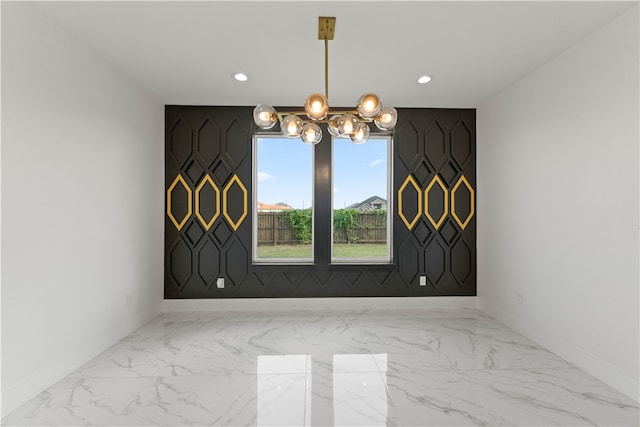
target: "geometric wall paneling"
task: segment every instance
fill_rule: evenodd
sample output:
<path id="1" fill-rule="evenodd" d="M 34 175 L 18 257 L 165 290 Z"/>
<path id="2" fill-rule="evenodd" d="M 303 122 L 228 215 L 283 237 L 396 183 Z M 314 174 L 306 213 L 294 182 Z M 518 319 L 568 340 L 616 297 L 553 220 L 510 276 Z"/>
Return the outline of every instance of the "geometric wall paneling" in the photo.
<path id="1" fill-rule="evenodd" d="M 192 263 L 192 254 L 191 250 L 188 246 L 182 239 L 178 239 L 178 240 L 169 251 L 169 260 L 170 260 L 168 272 L 171 277 L 179 289 L 183 288 L 189 280 L 193 274 Z"/>
<path id="2" fill-rule="evenodd" d="M 296 271 L 293 271 L 289 272 L 283 272 L 283 275 L 292 288 L 296 288 L 300 286 L 302 280 L 306 274 L 305 272 Z"/>
<path id="3" fill-rule="evenodd" d="M 209 230 L 220 214 L 220 191 L 208 173 L 202 180 L 195 191 L 195 214 L 207 231 Z"/>
<path id="4" fill-rule="evenodd" d="M 427 246 L 425 252 L 425 271 L 427 271 L 427 279 L 432 285 L 437 286 L 439 282 L 443 277 L 446 271 L 446 255 L 448 251 L 448 245 L 441 243 L 439 238 L 434 238 Z"/>
<path id="5" fill-rule="evenodd" d="M 221 221 L 214 227 L 213 232 L 213 236 L 220 247 L 222 247 L 227 243 L 228 239 L 232 236 L 233 232 L 226 223 Z"/>
<path id="6" fill-rule="evenodd" d="M 374 283 L 378 286 L 382 286 L 382 283 L 378 282 L 374 276 L 369 272 L 363 272 L 356 280 L 351 282 L 353 288 L 361 288 L 367 285 L 367 284 Z"/>
<path id="7" fill-rule="evenodd" d="M 253 204 L 252 137 L 257 130 L 252 119 L 253 106 L 239 107 L 169 106 L 165 107 L 165 185 L 167 201 L 165 227 L 165 298 L 343 297 L 476 295 L 476 221 L 472 220 L 475 215 L 475 110 L 398 108 L 398 123 L 392 136 L 391 183 L 389 206 L 394 212 L 391 225 L 393 263 L 384 265 L 364 264 L 332 264 L 330 251 L 332 198 L 329 180 L 319 171 L 330 170 L 332 153 L 329 135 L 323 123 L 323 141 L 314 147 L 314 207 L 314 262 L 309 264 L 268 265 L 252 263 L 253 229 L 252 209 Z M 217 289 L 216 280 L 219 276 L 225 279 L 225 289 Z M 418 276 L 427 276 L 427 286 L 419 286 Z"/>
<path id="8" fill-rule="evenodd" d="M 346 280 L 350 285 L 355 285 L 359 279 L 363 276 L 364 272 L 363 271 L 359 271 L 355 270 L 357 271 L 351 271 L 342 273 Z"/>
<path id="9" fill-rule="evenodd" d="M 439 175 L 443 178 L 444 182 L 448 186 L 452 186 L 455 180 L 458 175 L 460 170 L 453 161 L 447 161 L 439 171 Z"/>
<path id="10" fill-rule="evenodd" d="M 399 191 L 396 198 L 399 226 L 394 227 L 395 259 L 399 266 L 398 273 L 392 273 L 391 280 L 398 275 L 403 283 L 409 281 L 411 295 L 476 295 L 475 260 L 475 222 L 469 218 L 474 208 L 471 193 L 475 180 L 475 110 L 417 109 L 399 109 L 397 129 L 407 130 L 403 133 L 396 130 L 393 143 L 399 147 L 394 158 L 394 182 Z M 422 192 L 424 216 L 412 224 L 414 210 L 409 210 L 408 197 L 415 199 L 415 186 L 407 180 L 409 176 L 413 177 Z M 416 275 L 426 276 L 427 286 L 419 287 L 417 278 L 413 276 L 411 268 L 417 268 Z M 453 214 L 455 195 L 455 214 L 465 228 L 461 227 Z M 409 139 L 409 145 L 404 145 L 405 139 Z M 469 259 L 473 268 L 469 270 Z M 414 146 L 417 139 L 418 147 Z"/>
<path id="11" fill-rule="evenodd" d="M 414 237 L 422 244 L 426 244 L 429 239 L 432 235 L 432 231 L 426 224 L 425 220 L 420 220 L 417 226 L 414 227 L 413 232 Z"/>
<path id="12" fill-rule="evenodd" d="M 425 209 L 424 207 L 425 214 L 430 222 L 436 230 L 438 230 L 448 215 L 448 191 L 444 183 L 437 174 L 431 181 L 425 190 Z"/>
<path id="13" fill-rule="evenodd" d="M 234 174 L 232 178 L 223 190 L 223 214 L 234 231 L 236 231 L 248 214 L 248 191 L 238 176 Z M 235 183 L 236 189 L 233 189 Z"/>
<path id="14" fill-rule="evenodd" d="M 472 143 L 472 136 L 471 132 L 464 121 L 460 120 L 455 126 L 451 134 L 451 156 L 462 168 L 470 158 L 473 150 Z"/>
<path id="15" fill-rule="evenodd" d="M 289 280 L 286 279 L 283 272 L 274 272 L 272 277 L 270 281 L 265 283 L 265 287 L 269 286 L 279 289 L 280 297 L 284 293 L 292 292 L 292 288 Z"/>
<path id="16" fill-rule="evenodd" d="M 192 191 L 182 176 L 179 173 L 168 189 L 166 197 L 167 205 L 167 215 L 175 226 L 179 232 L 192 215 Z"/>
<path id="17" fill-rule="evenodd" d="M 211 288 L 218 278 L 220 270 L 220 252 L 214 243 L 210 239 L 206 239 L 203 245 L 198 250 L 198 265 L 197 269 L 199 277 L 202 279 L 207 288 Z"/>
<path id="18" fill-rule="evenodd" d="M 398 215 L 408 230 L 412 230 L 413 226 L 418 222 L 422 213 L 422 190 L 411 175 L 409 174 L 398 190 L 397 196 L 398 210 Z"/>
<path id="19" fill-rule="evenodd" d="M 188 125 L 183 118 L 180 117 L 175 123 L 170 130 L 169 151 L 174 158 L 178 165 L 183 165 L 192 153 L 192 130 Z"/>
<path id="20" fill-rule="evenodd" d="M 475 193 L 472 187 L 464 175 L 463 174 L 455 185 L 451 192 L 451 207 L 452 215 L 462 230 L 466 228 L 474 215 L 475 211 Z"/>
<path id="21" fill-rule="evenodd" d="M 269 285 L 269 283 L 275 274 L 272 272 L 253 272 L 254 275 L 258 280 L 261 286 L 265 287 Z"/>
<path id="22" fill-rule="evenodd" d="M 203 175 L 205 170 L 200 164 L 197 160 L 194 159 L 189 162 L 187 166 L 184 170 L 185 175 L 190 178 L 191 181 L 194 185 L 199 182 Z"/>
<path id="23" fill-rule="evenodd" d="M 397 139 L 404 141 L 398 148 L 398 156 L 406 168 L 408 170 L 412 170 L 415 164 L 420 160 L 419 145 L 419 134 L 413 123 L 409 122 L 404 126 L 402 126 L 396 131 Z"/>
<path id="24" fill-rule="evenodd" d="M 219 157 L 221 151 L 220 142 L 220 131 L 216 123 L 208 116 L 200 127 L 197 134 L 196 147 L 196 153 L 206 167 L 210 167 L 218 156 Z"/>
<path id="25" fill-rule="evenodd" d="M 333 275 L 333 274 L 335 274 L 330 271 L 326 270 L 319 270 L 315 272 L 314 276 L 321 286 L 322 286 L 326 285 L 329 280 Z"/>
<path id="26" fill-rule="evenodd" d="M 184 234 L 187 238 L 192 244 L 192 246 L 196 246 L 204 235 L 205 233 L 202 228 L 196 220 L 192 220 L 188 226 L 186 226 Z"/>
<path id="27" fill-rule="evenodd" d="M 473 266 L 474 261 L 473 252 L 467 243 L 461 238 L 453 247 L 451 250 L 451 273 L 457 281 L 461 288 L 468 279 L 474 269 Z"/>
<path id="28" fill-rule="evenodd" d="M 292 292 L 292 296 L 294 294 L 297 296 L 306 293 L 305 288 L 311 288 L 321 292 L 326 292 L 326 282 L 322 283 L 318 278 L 315 272 L 308 272 L 303 279 L 299 288 Z"/>
<path id="29" fill-rule="evenodd" d="M 447 244 L 452 245 L 460 234 L 459 228 L 454 225 L 452 219 L 447 219 L 444 224 L 440 229 L 439 235 Z"/>
<path id="30" fill-rule="evenodd" d="M 226 182 L 230 175 L 232 171 L 231 169 L 224 160 L 225 159 L 220 159 L 215 165 L 212 170 L 213 174 L 217 179 L 220 183 Z"/>
<path id="31" fill-rule="evenodd" d="M 239 120 L 234 120 L 226 130 L 224 147 L 225 149 L 226 158 L 230 160 L 231 167 L 237 167 L 247 155 L 249 151 L 249 147 L 245 144 L 239 144 L 235 142 L 245 137 L 249 134 L 248 130 L 243 126 Z"/>
<path id="32" fill-rule="evenodd" d="M 380 286 L 384 286 L 387 281 L 392 274 L 392 272 L 380 271 L 382 272 L 372 272 L 370 273 L 373 278 L 374 276 L 374 278 L 376 282 Z"/>
<path id="33" fill-rule="evenodd" d="M 415 177 L 416 177 L 419 184 L 426 185 L 428 181 L 427 181 L 430 174 L 431 174 L 431 170 L 425 161 L 422 161 L 414 168 L 413 173 Z"/>
<path id="34" fill-rule="evenodd" d="M 232 240 L 228 248 L 223 252 L 225 253 L 224 260 L 224 264 L 227 280 L 232 285 L 236 287 L 240 286 L 244 277 L 248 274 L 249 252 L 236 236 Z"/>
<path id="35" fill-rule="evenodd" d="M 438 168 L 446 157 L 446 146 L 445 133 L 438 121 L 434 120 L 425 133 L 424 151 L 426 159 L 433 168 Z"/>
<path id="36" fill-rule="evenodd" d="M 408 237 L 402 244 L 398 250 L 398 267 L 400 275 L 406 284 L 412 284 L 418 275 L 420 270 L 419 266 L 420 262 L 420 251 L 416 246 L 412 238 Z"/>
<path id="37" fill-rule="evenodd" d="M 316 271 L 312 272 L 309 272 L 304 279 L 304 283 L 301 284 L 302 290 L 295 291 L 297 295 L 298 292 L 304 292 L 304 287 L 311 287 L 315 289 L 320 289 L 326 292 L 325 287 L 326 289 L 326 282 L 322 282 L 318 279 Z"/>
<path id="38" fill-rule="evenodd" d="M 223 261 L 227 259 L 225 251 L 230 248 L 234 257 L 243 252 L 233 239 L 234 231 L 222 217 L 222 183 L 227 183 L 235 173 L 244 178 L 251 167 L 245 162 L 234 167 L 229 166 L 230 160 L 222 147 L 228 129 L 231 135 L 237 135 L 238 126 L 233 126 L 234 113 L 252 111 L 241 107 L 233 109 L 165 106 L 165 177 L 167 192 L 167 220 L 165 224 L 165 298 L 191 298 L 217 294 L 226 296 L 233 295 L 234 281 L 243 276 L 231 265 L 231 279 L 227 274 Z M 242 193 L 235 182 L 229 191 L 230 205 L 237 196 L 230 193 Z M 215 285 L 217 277 L 223 277 L 227 280 L 223 292 Z M 246 269 L 247 263 L 239 259 L 239 265 Z M 230 206 L 229 213 L 235 221 L 234 211 Z M 242 202 L 238 212 L 242 213 Z"/>
<path id="39" fill-rule="evenodd" d="M 351 290 L 349 284 L 349 283 L 345 275 L 340 272 L 336 272 L 332 278 L 331 282 L 328 284 L 335 289 L 341 289 L 343 294 L 347 293 Z"/>
<path id="40" fill-rule="evenodd" d="M 449 192 L 446 185 L 439 175 L 435 175 L 424 191 L 424 214 L 437 231 L 445 221 L 449 212 Z M 422 191 L 412 175 L 408 175 L 398 190 L 397 198 L 398 202 L 398 215 L 408 230 L 412 230 L 422 214 Z M 464 230 L 475 213 L 475 193 L 471 185 L 463 174 L 458 180 L 451 191 L 451 214 L 458 224 Z M 428 238 L 422 227 L 416 232 L 418 239 L 423 242 Z"/>

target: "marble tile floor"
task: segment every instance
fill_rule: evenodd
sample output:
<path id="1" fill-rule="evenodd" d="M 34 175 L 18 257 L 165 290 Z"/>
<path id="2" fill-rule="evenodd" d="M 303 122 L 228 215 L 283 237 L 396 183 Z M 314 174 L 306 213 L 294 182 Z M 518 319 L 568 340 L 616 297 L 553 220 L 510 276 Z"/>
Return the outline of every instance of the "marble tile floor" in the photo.
<path id="1" fill-rule="evenodd" d="M 453 310 L 299 311 L 277 312 L 167 312 L 137 330 L 3 419 L 1 425 L 108 426 L 385 426 L 639 426 L 639 404 L 476 309 Z"/>

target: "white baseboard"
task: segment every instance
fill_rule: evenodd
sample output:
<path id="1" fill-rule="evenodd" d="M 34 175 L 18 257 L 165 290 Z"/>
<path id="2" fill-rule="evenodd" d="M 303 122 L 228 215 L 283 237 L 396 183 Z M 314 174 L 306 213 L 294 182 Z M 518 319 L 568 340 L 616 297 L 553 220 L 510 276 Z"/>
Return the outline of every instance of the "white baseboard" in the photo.
<path id="1" fill-rule="evenodd" d="M 197 310 L 208 311 L 213 310 L 217 311 L 232 310 L 261 310 L 317 309 L 326 310 L 335 309 L 339 310 L 352 309 L 433 309 L 437 308 L 448 309 L 477 309 L 476 296 L 468 297 L 356 297 L 326 298 L 252 298 L 230 299 L 164 299 L 164 311 L 186 311 Z"/>
<path id="2" fill-rule="evenodd" d="M 478 305 L 486 313 L 535 342 L 607 384 L 638 402 L 640 401 L 640 379 L 617 366 L 583 348 L 569 337 L 557 333 L 557 331 L 549 330 L 532 321 L 505 311 L 495 312 Z"/>
<path id="3" fill-rule="evenodd" d="M 65 356 L 36 371 L 20 381 L 2 390 L 1 394 L 1 415 L 4 417 L 42 392 L 71 373 L 78 368 L 159 314 L 159 309 L 138 315 L 121 323 L 108 334 L 95 334 L 92 340 L 83 341 L 81 345 L 70 348 Z"/>

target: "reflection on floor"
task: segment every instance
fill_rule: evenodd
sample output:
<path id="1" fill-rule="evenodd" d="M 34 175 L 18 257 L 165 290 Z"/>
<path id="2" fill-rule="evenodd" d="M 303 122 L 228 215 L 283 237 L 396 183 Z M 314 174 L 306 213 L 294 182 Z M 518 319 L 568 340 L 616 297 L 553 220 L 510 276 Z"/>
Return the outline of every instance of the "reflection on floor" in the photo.
<path id="1" fill-rule="evenodd" d="M 168 312 L 136 331 L 2 420 L 4 425 L 92 425 L 145 426 L 149 425 L 368 426 L 399 425 L 409 426 L 524 425 L 610 425 L 639 426 L 639 404 L 477 310 L 402 310 L 345 312 L 300 310 L 291 312 Z"/>

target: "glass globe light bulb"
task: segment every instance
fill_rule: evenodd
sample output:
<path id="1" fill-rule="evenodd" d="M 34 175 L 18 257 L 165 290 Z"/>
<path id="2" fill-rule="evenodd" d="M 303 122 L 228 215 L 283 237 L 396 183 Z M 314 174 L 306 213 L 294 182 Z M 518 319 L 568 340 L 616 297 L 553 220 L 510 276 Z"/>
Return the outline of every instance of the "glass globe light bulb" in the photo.
<path id="1" fill-rule="evenodd" d="M 272 106 L 265 104 L 259 104 L 254 108 L 253 113 L 253 118 L 256 125 L 262 129 L 270 129 L 274 127 L 277 122 L 277 117 L 276 110 Z"/>
<path id="2" fill-rule="evenodd" d="M 337 115 L 333 115 L 335 116 L 332 116 L 327 124 L 327 128 L 329 133 L 336 138 L 339 134 L 338 129 L 338 119 L 341 117 Z"/>
<path id="3" fill-rule="evenodd" d="M 300 137 L 302 130 L 303 125 L 302 121 L 298 116 L 294 115 L 288 115 L 282 120 L 281 127 L 281 132 L 284 137 L 289 138 L 293 138 Z"/>
<path id="4" fill-rule="evenodd" d="M 321 120 L 325 118 L 329 110 L 329 106 L 327 98 L 323 95 L 319 93 L 314 93 L 309 96 L 306 101 L 304 107 L 308 117 L 313 120 Z"/>
<path id="5" fill-rule="evenodd" d="M 380 113 L 381 107 L 381 100 L 376 94 L 372 93 L 366 93 L 361 96 L 359 100 L 357 109 L 358 113 L 362 118 L 369 119 L 376 117 Z"/>
<path id="6" fill-rule="evenodd" d="M 356 125 L 354 133 L 350 137 L 351 142 L 355 144 L 361 144 L 365 143 L 369 139 L 370 133 L 370 128 L 365 122 L 361 122 Z"/>
<path id="7" fill-rule="evenodd" d="M 322 137 L 322 133 L 321 129 L 317 124 L 313 123 L 308 123 L 303 126 L 302 131 L 301 138 L 302 142 L 306 144 L 313 145 L 317 144 L 321 141 Z"/>
<path id="8" fill-rule="evenodd" d="M 396 109 L 392 107 L 385 107 L 381 109 L 381 110 L 379 115 L 375 117 L 374 122 L 379 129 L 388 131 L 393 129 L 397 123 L 397 118 L 398 118 Z"/>
<path id="9" fill-rule="evenodd" d="M 338 129 L 339 135 L 346 136 L 350 136 L 355 130 L 356 126 L 358 123 L 358 118 L 351 114 L 343 114 L 338 120 Z"/>

